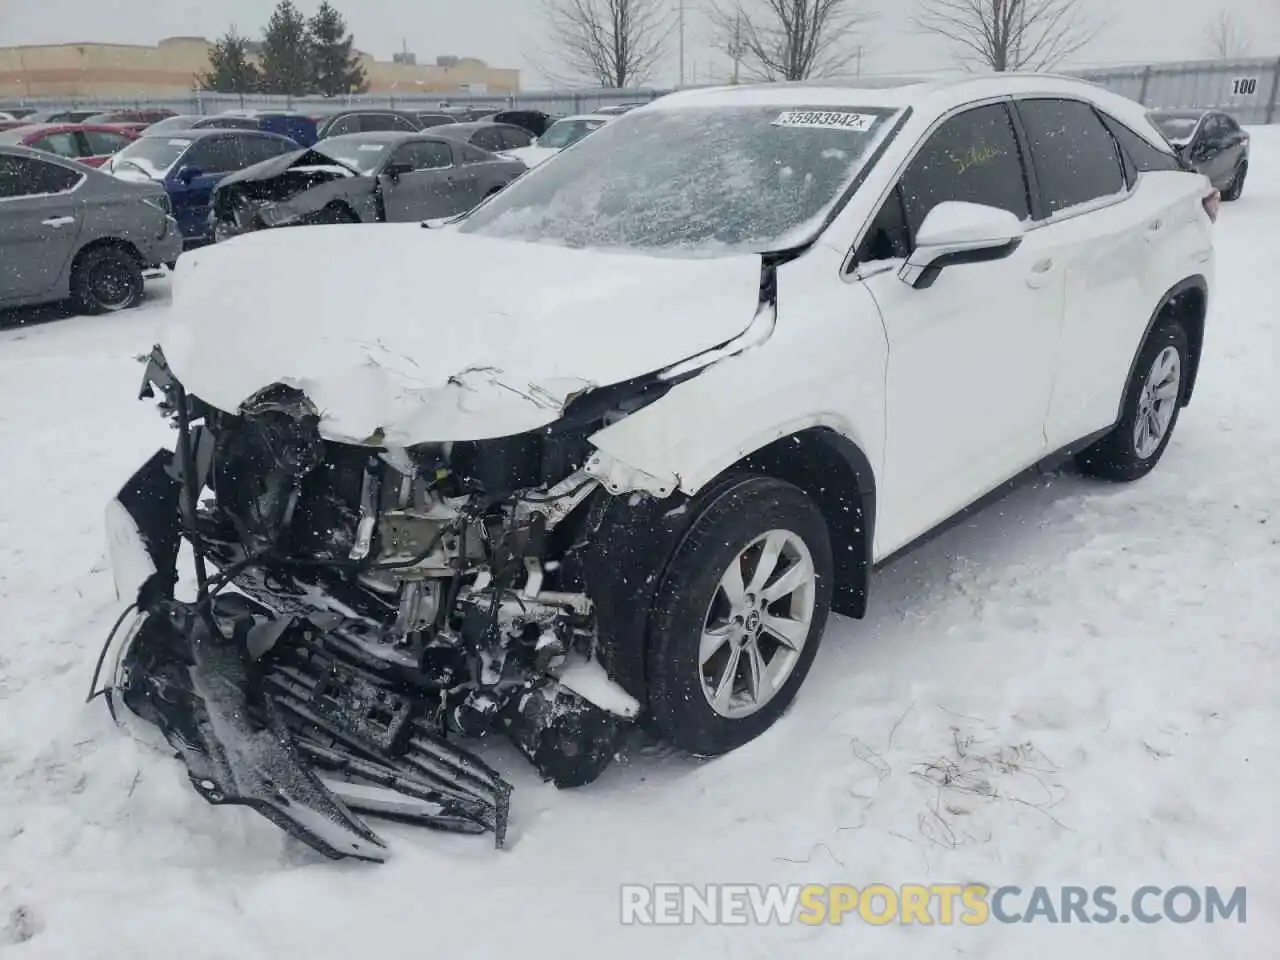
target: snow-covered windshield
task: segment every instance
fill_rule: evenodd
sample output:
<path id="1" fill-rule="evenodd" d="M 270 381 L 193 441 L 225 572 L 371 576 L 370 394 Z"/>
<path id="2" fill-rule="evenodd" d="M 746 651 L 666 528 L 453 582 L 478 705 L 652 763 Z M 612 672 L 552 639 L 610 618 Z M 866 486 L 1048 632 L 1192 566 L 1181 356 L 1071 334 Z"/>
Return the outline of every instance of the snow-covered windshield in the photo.
<path id="1" fill-rule="evenodd" d="M 341 164 L 366 176 L 372 175 L 379 167 L 393 145 L 385 140 L 366 139 L 356 136 L 341 136 L 324 140 L 313 147 L 313 151 L 336 160 Z"/>
<path id="2" fill-rule="evenodd" d="M 112 158 L 110 166 L 112 172 L 122 172 L 131 168 L 135 171 L 140 170 L 155 179 L 162 179 L 194 142 L 192 138 L 159 136 L 161 137 L 144 137 L 133 142 L 122 149 Z"/>
<path id="3" fill-rule="evenodd" d="M 461 232 L 578 247 L 664 249 L 682 253 L 722 254 L 786 249 L 809 241 L 850 184 L 893 111 L 873 108 L 687 107 L 630 113 L 608 123 L 570 150 L 517 180 L 465 218 Z"/>
<path id="4" fill-rule="evenodd" d="M 564 119 L 556 122 L 549 127 L 542 136 L 538 138 L 537 146 L 556 149 L 563 149 L 578 141 L 602 125 L 605 121 L 601 119 Z"/>

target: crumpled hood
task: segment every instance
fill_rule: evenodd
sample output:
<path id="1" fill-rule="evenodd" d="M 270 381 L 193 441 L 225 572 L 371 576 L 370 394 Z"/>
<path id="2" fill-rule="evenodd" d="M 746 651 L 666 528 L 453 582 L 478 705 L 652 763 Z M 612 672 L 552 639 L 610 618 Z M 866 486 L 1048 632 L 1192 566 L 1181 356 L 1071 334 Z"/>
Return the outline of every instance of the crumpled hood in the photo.
<path id="1" fill-rule="evenodd" d="M 171 368 L 189 392 L 230 413 L 256 391 L 278 381 L 304 391 L 321 411 L 321 432 L 331 440 L 397 446 L 432 441 L 483 439 L 528 431 L 554 421 L 574 394 L 650 373 L 731 340 L 749 326 L 757 310 L 761 267 L 758 255 L 685 259 L 583 250 L 468 235 L 452 229 L 428 230 L 414 223 L 299 227 L 260 231 L 190 252 L 179 261 L 174 281 L 174 319 L 161 343 Z"/>
<path id="2" fill-rule="evenodd" d="M 296 165 L 304 165 L 304 162 L 322 166 L 338 167 L 332 158 L 308 149 L 301 149 L 273 157 L 227 175 L 219 181 L 219 188 L 241 182 L 267 180 L 281 175 Z"/>

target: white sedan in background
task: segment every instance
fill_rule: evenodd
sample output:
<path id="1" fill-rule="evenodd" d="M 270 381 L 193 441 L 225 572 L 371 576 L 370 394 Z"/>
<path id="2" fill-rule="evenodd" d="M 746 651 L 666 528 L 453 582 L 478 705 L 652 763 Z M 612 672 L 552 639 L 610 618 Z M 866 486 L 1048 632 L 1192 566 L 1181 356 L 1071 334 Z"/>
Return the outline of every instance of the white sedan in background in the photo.
<path id="1" fill-rule="evenodd" d="M 582 139 L 615 117 L 602 114 L 585 114 L 562 118 L 550 126 L 531 146 L 505 151 L 505 154 L 519 159 L 530 168 L 535 167 L 574 143 Z"/>

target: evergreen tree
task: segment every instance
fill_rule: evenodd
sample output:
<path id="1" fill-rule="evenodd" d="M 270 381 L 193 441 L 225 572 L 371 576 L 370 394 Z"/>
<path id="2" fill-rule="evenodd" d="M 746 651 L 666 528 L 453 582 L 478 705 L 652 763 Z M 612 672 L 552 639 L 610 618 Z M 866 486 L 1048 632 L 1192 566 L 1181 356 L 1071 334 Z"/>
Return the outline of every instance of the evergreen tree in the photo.
<path id="1" fill-rule="evenodd" d="M 348 32 L 344 17 L 325 0 L 307 24 L 312 58 L 312 78 L 316 91 L 327 96 L 364 92 L 367 86 L 364 70 L 358 57 L 352 54 L 353 36 Z"/>
<path id="2" fill-rule="evenodd" d="M 210 54 L 210 70 L 196 77 L 201 89 L 212 92 L 245 94 L 257 91 L 260 87 L 262 78 L 258 67 L 248 59 L 248 41 L 238 33 L 234 25 L 213 45 Z"/>
<path id="3" fill-rule="evenodd" d="M 292 0 L 280 0 L 269 20 L 263 37 L 262 58 L 263 88 L 266 92 L 296 96 L 313 92 L 312 50 L 306 20 Z"/>

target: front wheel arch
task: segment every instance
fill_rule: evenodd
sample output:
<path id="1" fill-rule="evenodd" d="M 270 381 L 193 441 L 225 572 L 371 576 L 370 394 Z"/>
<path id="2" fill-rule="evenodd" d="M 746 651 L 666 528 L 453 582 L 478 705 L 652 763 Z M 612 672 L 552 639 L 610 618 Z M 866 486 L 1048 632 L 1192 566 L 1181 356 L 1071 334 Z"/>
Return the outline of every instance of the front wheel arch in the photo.
<path id="1" fill-rule="evenodd" d="M 648 703 L 649 620 L 668 565 L 697 517 L 731 487 L 750 477 L 769 476 L 795 485 L 815 501 L 828 526 L 835 564 L 832 610 L 858 619 L 866 615 L 876 514 L 876 482 L 869 460 L 854 441 L 832 429 L 818 426 L 794 432 L 748 454 L 690 495 L 680 492 L 665 498 L 598 492 L 585 521 L 583 563 L 585 589 L 594 605 L 598 635 L 597 655 L 610 677 L 642 704 Z"/>

